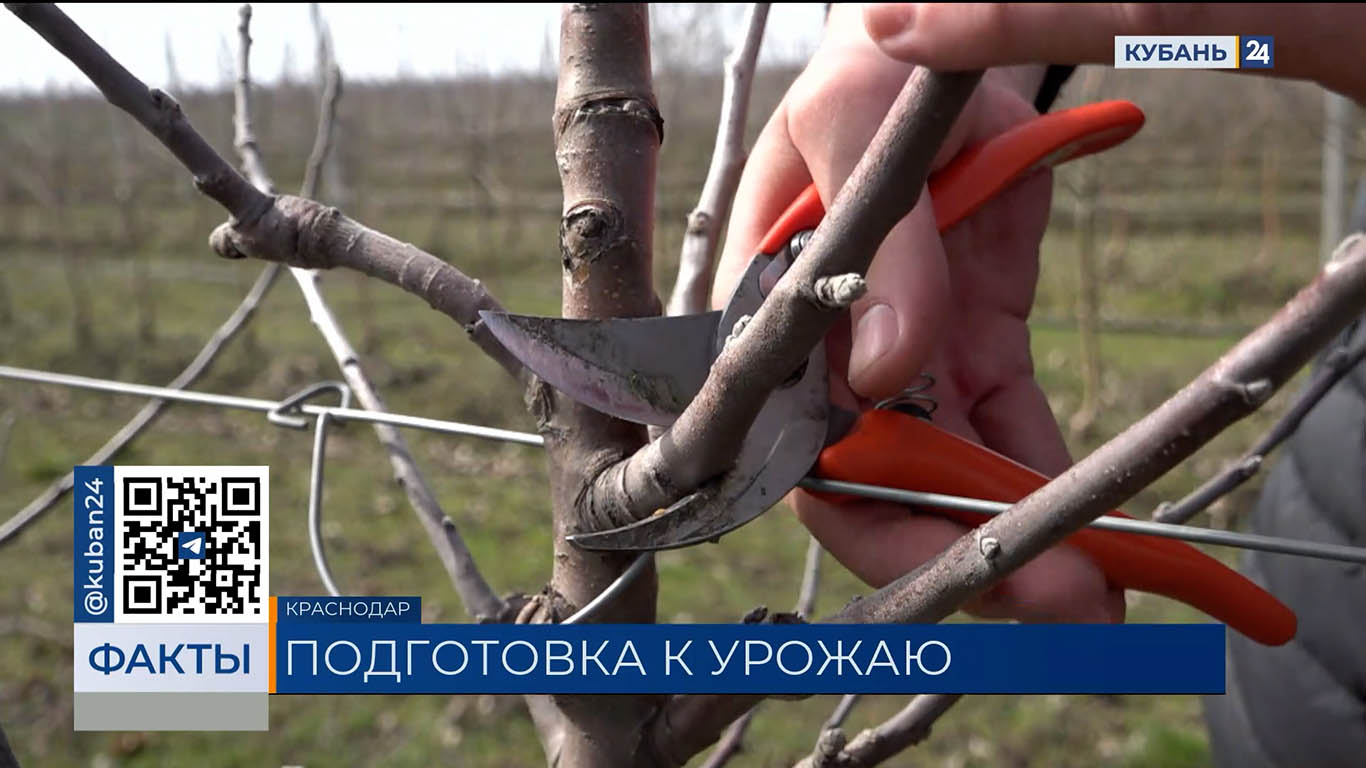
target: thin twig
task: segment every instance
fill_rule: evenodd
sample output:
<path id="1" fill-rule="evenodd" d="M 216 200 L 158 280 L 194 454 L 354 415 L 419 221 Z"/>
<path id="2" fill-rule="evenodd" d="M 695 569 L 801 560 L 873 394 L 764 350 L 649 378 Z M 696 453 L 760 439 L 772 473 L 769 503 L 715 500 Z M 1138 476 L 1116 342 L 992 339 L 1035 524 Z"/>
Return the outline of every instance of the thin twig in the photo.
<path id="1" fill-rule="evenodd" d="M 1366 357 L 1366 341 L 1354 350 L 1336 347 L 1324 359 L 1322 367 L 1308 387 L 1300 392 L 1290 407 L 1264 436 L 1242 457 L 1188 495 L 1174 503 L 1163 503 L 1154 511 L 1153 520 L 1164 523 L 1182 524 L 1256 475 L 1264 463 L 1268 454 L 1293 434 L 1306 416 L 1335 385 Z"/>
<path id="2" fill-rule="evenodd" d="M 322 16 L 318 3 L 310 3 L 310 16 L 315 38 L 315 80 L 320 104 L 328 102 L 328 92 L 334 72 L 339 78 L 340 74 L 334 55 L 334 44 L 329 26 Z M 327 189 L 327 197 L 341 207 L 345 207 L 350 198 L 350 190 L 344 186 L 336 153 L 327 153 L 325 161 L 321 163 L 319 168 L 307 168 L 318 180 L 317 184 Z M 335 141 L 340 141 L 342 126 L 334 120 L 327 133 Z M 302 196 L 313 198 L 316 194 L 306 194 Z M 324 109 L 320 114 L 326 114 Z"/>
<path id="3" fill-rule="evenodd" d="M 917 696 L 902 710 L 878 726 L 863 731 L 851 741 L 844 743 L 843 731 L 828 728 L 823 731 L 812 754 L 798 763 L 796 768 L 866 768 L 877 764 L 924 740 L 939 717 L 956 703 L 962 696 L 954 694 L 922 694 Z"/>
<path id="4" fill-rule="evenodd" d="M 196 188 L 222 205 L 235 218 L 250 221 L 270 206 L 270 200 L 233 169 L 190 124 L 173 98 L 158 89 L 150 89 L 130 73 L 52 3 L 6 3 L 7 8 L 77 66 L 102 93 L 110 103 L 128 113 L 161 142 L 194 177 Z"/>
<path id="5" fill-rule="evenodd" d="M 340 68 L 333 62 L 328 68 L 323 93 L 315 142 L 307 162 L 304 179 L 301 186 L 300 197 L 317 199 L 318 187 L 324 165 L 329 158 L 335 130 L 337 107 L 341 96 L 343 84 Z M 316 3 L 313 7 L 316 14 Z"/>
<path id="6" fill-rule="evenodd" d="M 225 207 L 232 219 L 216 229 L 209 239 L 216 253 L 226 258 L 252 257 L 311 269 L 350 268 L 387 281 L 425 300 L 430 306 L 460 323 L 478 346 L 523 384 L 527 375 L 518 361 L 498 342 L 478 318 L 481 310 L 502 311 L 502 307 L 482 284 L 434 256 L 347 218 L 334 208 L 291 195 L 265 195 L 234 170 L 193 127 L 176 102 L 164 92 L 149 88 L 125 69 L 54 5 L 12 3 L 5 6 L 83 71 L 111 103 L 129 113 L 152 134 L 194 175 L 196 188 Z"/>
<path id="7" fill-rule="evenodd" d="M 697 206 L 688 216 L 677 276 L 667 310 L 670 315 L 690 314 L 706 311 L 710 292 L 714 259 L 722 225 L 728 215 L 746 160 L 744 137 L 749 100 L 760 46 L 769 9 L 770 3 L 752 3 L 748 10 L 741 40 L 726 58 L 720 117 L 715 144 L 708 171 Z"/>
<path id="8" fill-rule="evenodd" d="M 814 536 L 810 536 L 804 564 L 803 575 L 798 600 L 794 611 L 804 619 L 809 619 L 814 611 L 815 603 L 819 587 L 823 549 L 820 543 Z"/>
<path id="9" fill-rule="evenodd" d="M 165 386 L 171 389 L 185 389 L 199 379 L 226 345 L 249 321 L 280 273 L 281 267 L 277 264 L 268 264 L 235 309 L 214 332 L 187 366 Z M 169 402 L 163 399 L 155 399 L 148 402 L 122 427 L 81 464 L 86 465 L 100 465 L 108 462 L 157 419 Z M 56 481 L 0 527 L 0 547 L 5 544 L 30 523 L 60 500 L 73 486 L 75 474 L 70 472 Z"/>
<path id="10" fill-rule="evenodd" d="M 842 697 L 840 701 L 822 726 L 822 730 L 841 728 L 845 721 L 862 698 L 861 694 L 848 694 Z"/>
<path id="11" fill-rule="evenodd" d="M 730 724 L 700 768 L 722 768 L 734 757 L 743 751 L 743 741 L 748 728 L 757 712 L 758 704 Z"/>
<path id="12" fill-rule="evenodd" d="M 819 542 L 812 535 L 809 542 L 804 564 L 803 575 L 794 613 L 806 620 L 813 613 L 820 580 L 820 566 L 823 550 Z M 732 723 L 723 734 L 702 768 L 721 768 L 733 757 L 743 751 L 743 742 L 745 734 L 760 705 L 756 704 Z"/>
<path id="13" fill-rule="evenodd" d="M 8 410 L 0 414 L 0 468 L 3 467 L 7 452 L 8 445 L 15 425 L 17 421 L 17 417 L 13 411 Z"/>
<path id="14" fill-rule="evenodd" d="M 395 479 L 402 485 L 409 501 L 432 542 L 468 613 L 477 620 L 490 621 L 502 619 L 509 608 L 482 576 L 455 525 L 441 508 L 400 433 L 392 425 L 374 424 L 375 433 L 388 454 Z M 320 292 L 317 272 L 292 266 L 290 271 L 304 296 L 312 321 L 318 328 L 349 386 L 363 409 L 383 412 L 387 408 L 361 366 L 358 355 L 347 339 Z M 236 144 L 249 178 L 266 194 L 275 195 L 252 129 L 250 105 L 251 85 L 249 63 L 251 6 L 243 5 L 239 12 L 239 49 L 236 97 Z M 315 142 L 315 152 L 322 163 L 331 140 L 320 134 Z M 335 112 L 339 89 L 333 89 L 333 103 L 323 105 L 323 113 Z M 329 129 L 333 122 L 324 116 L 319 122 L 319 131 Z"/>

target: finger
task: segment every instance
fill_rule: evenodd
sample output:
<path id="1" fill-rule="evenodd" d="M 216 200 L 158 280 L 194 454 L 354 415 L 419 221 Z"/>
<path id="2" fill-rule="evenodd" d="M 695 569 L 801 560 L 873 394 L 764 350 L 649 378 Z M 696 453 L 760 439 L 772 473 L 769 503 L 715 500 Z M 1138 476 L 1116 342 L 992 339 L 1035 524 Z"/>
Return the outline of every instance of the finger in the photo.
<path id="1" fill-rule="evenodd" d="M 758 244 L 774 221 L 811 182 L 811 176 L 801 155 L 797 150 L 788 132 L 786 100 L 777 109 L 756 140 L 737 189 L 722 256 L 717 269 L 712 297 L 713 306 L 719 308 L 725 304 L 740 276 L 748 266 Z"/>
<path id="2" fill-rule="evenodd" d="M 1045 395 L 1031 375 L 1020 375 L 999 387 L 977 402 L 968 418 L 986 445 L 1007 456 L 1050 477 L 1058 476 L 1073 463 Z"/>
<path id="3" fill-rule="evenodd" d="M 947 313 L 949 288 L 948 273 L 942 242 L 937 232 L 932 204 L 924 191 L 914 209 L 891 229 L 876 253 L 867 272 L 868 293 L 850 308 L 852 343 L 848 359 L 848 380 L 854 392 L 865 398 L 878 399 L 898 393 L 916 377 L 937 343 L 934 333 Z M 827 121 L 794 125 L 790 132 L 810 163 L 811 173 L 823 199 L 832 201 L 848 178 L 879 127 L 879 121 Z M 840 101 L 830 109 L 835 114 L 883 114 L 904 79 L 889 77 L 864 90 L 832 93 L 831 97 Z M 940 149 L 934 165 L 940 166 L 954 156 L 965 143 L 976 139 L 971 133 L 984 100 L 981 89 L 972 97 Z"/>
<path id="4" fill-rule="evenodd" d="M 894 395 L 916 378 L 939 341 L 951 298 L 948 261 L 935 221 L 932 201 L 924 193 L 910 215 L 895 226 L 879 249 L 868 273 L 868 294 L 852 307 L 853 345 L 849 362 L 849 383 L 859 395 L 875 399 Z M 986 83 L 976 91 L 939 152 L 938 163 L 948 162 L 965 145 L 977 144 L 1037 114 L 1029 104 L 1002 86 Z M 823 173 L 837 173 L 841 168 L 824 169 L 812 167 L 819 186 Z M 851 170 L 858 157 L 845 157 Z"/>
<path id="5" fill-rule="evenodd" d="M 997 65 L 1036 62 L 1059 63 L 1110 62 L 1113 57 L 1113 36 L 1133 27 L 1124 20 L 1125 6 L 1118 4 L 1061 5 L 1057 4 L 903 4 L 877 3 L 865 8 L 865 22 L 869 35 L 889 56 L 936 68 L 986 68 Z"/>
<path id="6" fill-rule="evenodd" d="M 795 492 L 789 500 L 799 519 L 830 553 L 861 580 L 874 587 L 882 587 L 934 557 L 968 531 L 966 527 L 952 521 L 931 515 L 913 514 L 905 506 L 879 501 L 863 501 L 834 505 L 803 492 Z"/>
<path id="7" fill-rule="evenodd" d="M 867 275 L 868 293 L 851 307 L 852 339 L 848 375 L 849 384 L 860 396 L 877 399 L 895 395 L 916 378 L 936 345 L 936 332 L 947 313 L 949 297 L 948 269 L 942 242 L 936 230 L 932 205 L 924 194 L 908 217 L 894 226 L 875 256 Z"/>
<path id="8" fill-rule="evenodd" d="M 1109 586 L 1103 573 L 1085 553 L 1066 545 L 1058 545 L 1044 552 L 963 608 L 969 612 L 982 618 L 1015 619 L 1027 622 L 1064 622 L 1119 623 L 1125 619 L 1125 606 L 1123 590 Z"/>
<path id="9" fill-rule="evenodd" d="M 881 588 L 941 553 L 970 529 L 952 521 L 925 514 L 913 514 L 905 506 L 875 501 L 833 505 L 799 491 L 790 500 L 799 518 L 823 546 L 862 581 Z M 1123 593 L 1109 588 L 1101 572 L 1088 557 L 1074 549 L 1064 546 L 1051 549 L 1011 574 L 999 584 L 963 606 L 970 613 L 987 618 L 1011 618 L 1029 621 L 1072 621 L 1105 622 L 1123 621 Z"/>
<path id="10" fill-rule="evenodd" d="M 1366 20 L 1366 6 L 1359 4 L 1239 4 L 1229 3 L 1107 4 L 1003 3 L 997 4 L 877 3 L 866 6 L 863 19 L 869 35 L 891 57 L 940 69 L 981 69 L 1002 65 L 1030 63 L 1076 64 L 1113 62 L 1115 35 L 1223 35 L 1242 30 L 1276 30 L 1274 70 L 1234 70 L 1285 77 L 1311 78 L 1359 100 L 1366 96 L 1366 73 L 1353 63 L 1360 45 L 1356 32 Z"/>

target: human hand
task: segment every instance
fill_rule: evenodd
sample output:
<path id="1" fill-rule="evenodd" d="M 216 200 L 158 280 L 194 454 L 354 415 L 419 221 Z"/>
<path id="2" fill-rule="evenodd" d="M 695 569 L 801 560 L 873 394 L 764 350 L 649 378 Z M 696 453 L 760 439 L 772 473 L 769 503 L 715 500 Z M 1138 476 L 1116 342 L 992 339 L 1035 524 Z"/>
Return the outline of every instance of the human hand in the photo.
<path id="1" fill-rule="evenodd" d="M 971 69 L 1038 62 L 1060 64 L 1113 63 L 1115 35 L 1202 35 L 1275 34 L 1275 69 L 1234 70 L 1238 72 L 1314 80 L 1359 102 L 1366 102 L 1366 72 L 1357 62 L 1366 7 L 1359 4 L 1121 4 L 999 3 L 951 4 L 919 3 L 872 3 L 863 10 L 867 31 L 884 53 L 900 60 L 946 70 Z"/>
<path id="2" fill-rule="evenodd" d="M 908 387 L 925 370 L 935 375 L 936 423 L 1051 475 L 1071 464 L 1057 426 L 1033 375 L 1026 322 L 1037 280 L 1038 248 L 1048 215 L 1052 179 L 1045 171 L 1019 182 L 940 239 L 927 197 L 889 233 L 868 272 L 869 292 L 827 338 L 832 401 L 854 411 Z M 835 5 L 827 23 L 826 38 L 758 138 L 741 181 L 713 296 L 724 302 L 769 225 L 813 179 L 823 200 L 832 201 L 869 143 L 913 67 L 885 56 L 868 36 L 858 10 Z M 938 516 L 912 514 L 903 506 L 869 500 L 834 506 L 797 490 L 790 499 L 800 519 L 839 560 L 868 583 L 880 587 L 942 551 L 968 529 Z M 965 607 L 980 616 L 1029 620 L 1120 621 L 1125 613 L 1122 592 L 1109 587 L 1097 566 L 1082 552 L 1065 545 L 1050 550 Z M 1036 115 L 1029 101 L 1017 91 L 1016 71 L 990 71 L 942 147 L 933 167 L 945 165 L 963 146 L 984 140 Z"/>

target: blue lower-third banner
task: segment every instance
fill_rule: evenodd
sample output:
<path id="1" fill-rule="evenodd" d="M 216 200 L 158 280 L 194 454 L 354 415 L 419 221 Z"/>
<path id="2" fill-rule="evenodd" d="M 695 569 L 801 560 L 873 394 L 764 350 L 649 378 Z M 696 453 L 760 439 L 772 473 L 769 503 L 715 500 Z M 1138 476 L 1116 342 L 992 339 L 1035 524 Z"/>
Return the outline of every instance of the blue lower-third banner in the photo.
<path id="1" fill-rule="evenodd" d="M 1001 693 L 1221 694 L 1225 689 L 1225 627 L 1219 624 L 1035 625 L 989 624 L 907 625 L 480 625 L 400 623 L 281 623 L 275 624 L 270 690 L 282 694 L 369 693 L 381 694 L 684 693 L 822 694 Z"/>

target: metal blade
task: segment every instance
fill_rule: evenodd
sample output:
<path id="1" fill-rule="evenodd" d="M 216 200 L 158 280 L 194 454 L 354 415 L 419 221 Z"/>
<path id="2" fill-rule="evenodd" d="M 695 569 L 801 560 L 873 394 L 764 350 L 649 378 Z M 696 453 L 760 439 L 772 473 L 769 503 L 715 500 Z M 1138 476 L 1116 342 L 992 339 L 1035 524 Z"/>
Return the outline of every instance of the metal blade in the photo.
<path id="1" fill-rule="evenodd" d="M 479 315 L 501 343 L 531 371 L 575 401 L 615 417 L 639 423 L 669 426 L 699 391 L 713 362 L 713 348 L 720 311 L 696 315 L 628 319 L 580 320 L 484 312 Z"/>
<path id="2" fill-rule="evenodd" d="M 769 395 L 745 438 L 735 465 L 713 484 L 678 501 L 668 509 L 643 520 L 611 530 L 568 536 L 569 540 L 586 549 L 613 550 L 656 550 L 682 547 L 715 539 L 754 519 L 773 506 L 807 474 L 826 444 L 830 406 L 828 399 L 828 374 L 824 343 L 816 345 L 796 380 L 779 387 Z M 737 320 L 757 311 L 764 299 L 763 276 L 776 259 L 763 253 L 755 256 L 734 291 L 716 331 L 715 346 L 718 355 Z"/>
<path id="3" fill-rule="evenodd" d="M 811 355 L 802 377 L 793 385 L 773 391 L 746 438 L 737 465 L 716 484 L 688 496 L 666 510 L 636 523 L 605 531 L 568 536 L 569 541 L 591 550 L 657 550 L 683 547 L 714 539 L 751 521 L 776 504 L 810 471 L 826 442 L 828 413 L 827 370 L 823 345 L 818 345 Z"/>

